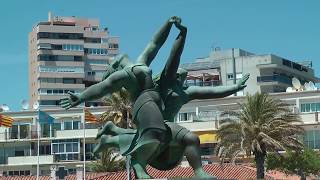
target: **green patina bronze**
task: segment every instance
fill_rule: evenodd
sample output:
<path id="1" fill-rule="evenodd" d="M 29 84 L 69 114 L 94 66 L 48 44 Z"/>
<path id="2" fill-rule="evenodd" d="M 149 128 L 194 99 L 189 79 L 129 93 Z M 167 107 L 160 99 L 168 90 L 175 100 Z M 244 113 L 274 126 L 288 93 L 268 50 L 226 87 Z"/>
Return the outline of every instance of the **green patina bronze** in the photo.
<path id="1" fill-rule="evenodd" d="M 166 170 L 171 169 L 179 163 L 185 154 L 197 177 L 208 178 L 213 178 L 203 170 L 200 157 L 199 138 L 188 130 L 181 126 L 172 122 L 175 116 L 184 104 L 194 99 L 207 99 L 224 97 L 232 94 L 246 87 L 245 83 L 249 77 L 247 73 L 236 85 L 230 86 L 209 87 L 183 86 L 187 75 L 187 71 L 178 68 L 185 41 L 187 32 L 187 28 L 182 25 L 179 17 L 174 16 L 167 21 L 156 34 L 139 57 L 136 63 L 131 63 L 126 55 L 118 56 L 107 69 L 102 81 L 88 88 L 79 95 L 71 94 L 69 98 L 62 99 L 60 103 L 62 107 L 67 109 L 76 106 L 85 101 L 97 99 L 110 94 L 124 88 L 130 93 L 134 103 L 133 108 L 133 120 L 137 127 L 137 130 L 123 129 L 115 126 L 112 122 L 108 122 L 98 134 L 96 138 L 100 138 L 100 142 L 93 152 L 98 153 L 106 148 L 113 147 L 117 147 L 123 155 L 132 155 L 132 164 L 136 177 L 140 179 L 146 179 L 151 178 L 146 171 L 146 165 L 149 164 L 154 167 L 161 170 Z M 181 31 L 175 41 L 166 64 L 162 72 L 152 80 L 151 70 L 149 66 L 159 50 L 166 40 L 173 24 Z"/>

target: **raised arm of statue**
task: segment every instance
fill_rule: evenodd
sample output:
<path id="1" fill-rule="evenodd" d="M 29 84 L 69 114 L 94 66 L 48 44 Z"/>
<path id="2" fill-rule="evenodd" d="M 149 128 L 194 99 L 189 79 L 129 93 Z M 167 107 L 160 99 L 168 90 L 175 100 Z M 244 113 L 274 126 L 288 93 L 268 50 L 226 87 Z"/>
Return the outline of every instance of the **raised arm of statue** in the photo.
<path id="1" fill-rule="evenodd" d="M 163 70 L 161 74 L 161 84 L 167 86 L 167 88 L 177 81 L 176 80 L 176 75 L 180 62 L 180 58 L 183 51 L 186 37 L 187 33 L 187 28 L 179 23 L 175 23 L 175 25 L 180 31 L 180 32 L 177 37 L 171 50 L 169 57 Z"/>
<path id="2" fill-rule="evenodd" d="M 112 74 L 106 79 L 96 84 L 91 86 L 83 91 L 81 94 L 77 95 L 70 92 L 69 93 L 69 97 L 60 100 L 60 104 L 63 108 L 68 109 L 76 106 L 84 102 L 85 101 L 98 99 L 102 97 L 110 94 L 114 92 L 119 90 L 129 84 L 129 80 L 127 72 L 123 70 L 118 71 Z"/>
<path id="3" fill-rule="evenodd" d="M 191 86 L 185 90 L 189 97 L 188 101 L 192 100 L 197 99 L 205 99 L 220 98 L 228 96 L 235 93 L 240 90 L 244 89 L 246 86 L 245 84 L 248 79 L 250 75 L 251 74 L 245 74 L 238 82 L 237 84 L 229 86 L 228 86 L 207 87 Z"/>
<path id="4" fill-rule="evenodd" d="M 178 22 L 182 21 L 181 20 L 179 17 L 175 16 L 174 16 L 165 22 L 165 23 L 155 35 L 145 48 L 143 52 L 140 55 L 137 60 L 138 63 L 142 63 L 147 65 L 148 66 L 149 66 L 166 40 L 169 34 L 173 23 Z"/>

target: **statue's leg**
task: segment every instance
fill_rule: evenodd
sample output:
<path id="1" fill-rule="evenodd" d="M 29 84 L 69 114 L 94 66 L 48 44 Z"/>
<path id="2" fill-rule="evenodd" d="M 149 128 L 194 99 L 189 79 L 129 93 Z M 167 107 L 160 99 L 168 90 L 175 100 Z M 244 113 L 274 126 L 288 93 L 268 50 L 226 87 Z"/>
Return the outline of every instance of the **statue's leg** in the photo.
<path id="1" fill-rule="evenodd" d="M 194 134 L 190 132 L 184 136 L 182 142 L 185 147 L 185 155 L 190 165 L 193 169 L 197 177 L 206 178 L 211 178 L 214 177 L 205 172 L 202 166 L 201 160 L 200 149 L 200 141 L 198 137 Z"/>
<path id="2" fill-rule="evenodd" d="M 115 136 L 120 134 L 129 133 L 135 133 L 135 130 L 131 129 L 120 128 L 115 125 L 112 121 L 108 121 L 103 127 L 97 134 L 96 139 L 99 139 L 103 134 L 107 135 L 111 135 Z"/>
<path id="3" fill-rule="evenodd" d="M 104 150 L 108 148 L 114 147 L 115 148 L 119 148 L 119 136 L 112 136 L 102 135 L 100 139 L 100 141 L 95 147 L 93 151 L 93 154 L 96 155 Z"/>

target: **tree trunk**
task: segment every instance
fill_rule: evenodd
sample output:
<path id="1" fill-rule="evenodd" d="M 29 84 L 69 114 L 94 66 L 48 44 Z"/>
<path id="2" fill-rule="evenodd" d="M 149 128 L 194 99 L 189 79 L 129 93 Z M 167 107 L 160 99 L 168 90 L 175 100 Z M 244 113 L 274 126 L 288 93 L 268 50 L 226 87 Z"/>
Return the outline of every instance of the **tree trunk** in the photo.
<path id="1" fill-rule="evenodd" d="M 300 180 L 306 180 L 306 176 L 304 172 L 300 169 L 299 168 L 298 175 L 300 176 Z"/>
<path id="2" fill-rule="evenodd" d="M 255 154 L 255 158 L 257 173 L 257 179 L 264 179 L 264 163 L 266 154 L 258 151 L 257 151 L 253 154 Z"/>

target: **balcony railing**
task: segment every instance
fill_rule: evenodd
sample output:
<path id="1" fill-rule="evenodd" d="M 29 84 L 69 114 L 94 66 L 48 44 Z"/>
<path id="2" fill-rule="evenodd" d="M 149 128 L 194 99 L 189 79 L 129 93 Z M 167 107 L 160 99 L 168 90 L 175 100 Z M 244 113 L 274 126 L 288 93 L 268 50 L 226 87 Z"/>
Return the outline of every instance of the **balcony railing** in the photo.
<path id="1" fill-rule="evenodd" d="M 290 77 L 282 75 L 273 75 L 269 76 L 261 76 L 257 77 L 257 82 L 261 83 L 264 82 L 278 82 L 290 85 L 292 84 L 291 79 Z"/>
<path id="2" fill-rule="evenodd" d="M 19 157 L 8 157 L 8 165 L 33 165 L 37 164 L 37 156 L 23 156 Z M 43 156 L 39 156 L 39 160 L 40 164 L 52 164 L 54 162 L 53 155 L 45 155 Z"/>
<path id="3" fill-rule="evenodd" d="M 221 85 L 221 81 L 219 80 L 207 81 L 193 82 L 190 80 L 184 84 L 188 85 L 186 86 L 217 86 Z"/>

